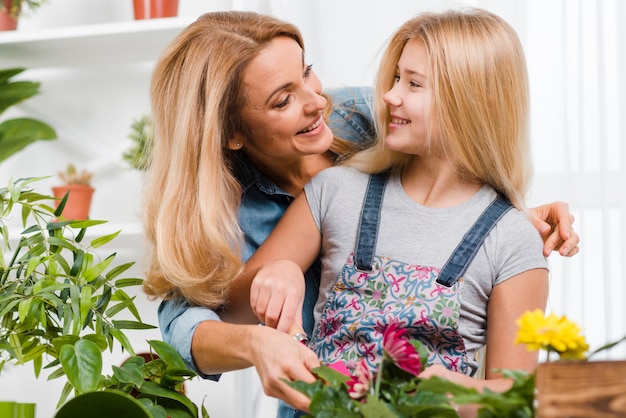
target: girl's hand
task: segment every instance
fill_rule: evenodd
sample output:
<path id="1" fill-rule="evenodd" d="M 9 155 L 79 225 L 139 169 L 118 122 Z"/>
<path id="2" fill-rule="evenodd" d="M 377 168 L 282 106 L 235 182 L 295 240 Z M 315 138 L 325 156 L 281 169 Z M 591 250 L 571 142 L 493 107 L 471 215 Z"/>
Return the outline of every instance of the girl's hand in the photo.
<path id="1" fill-rule="evenodd" d="M 300 267 L 295 263 L 289 260 L 280 260 L 267 263 L 258 271 L 251 285 L 250 292 L 250 302 L 252 309 L 261 321 L 267 326 L 277 329 L 286 333 L 294 323 L 301 327 L 302 323 L 302 311 L 305 289 L 304 275 Z"/>

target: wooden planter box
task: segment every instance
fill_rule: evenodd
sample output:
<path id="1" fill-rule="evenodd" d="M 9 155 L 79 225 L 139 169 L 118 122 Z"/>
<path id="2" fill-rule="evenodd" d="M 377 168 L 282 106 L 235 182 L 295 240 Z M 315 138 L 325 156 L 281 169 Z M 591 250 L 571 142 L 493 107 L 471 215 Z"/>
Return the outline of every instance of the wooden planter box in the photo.
<path id="1" fill-rule="evenodd" d="M 626 361 L 573 361 L 571 362 L 553 362 L 540 364 L 537 370 L 536 382 L 537 418 L 609 418 L 626 417 Z"/>

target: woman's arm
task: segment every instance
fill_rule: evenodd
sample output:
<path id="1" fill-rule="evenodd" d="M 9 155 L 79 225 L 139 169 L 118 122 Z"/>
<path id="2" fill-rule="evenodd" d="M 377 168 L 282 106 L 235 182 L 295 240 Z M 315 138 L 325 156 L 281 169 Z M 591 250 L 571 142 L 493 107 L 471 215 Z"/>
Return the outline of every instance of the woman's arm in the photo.
<path id="1" fill-rule="evenodd" d="M 547 258 L 553 250 L 557 250 L 563 256 L 573 256 L 579 252 L 578 245 L 580 241 L 580 237 L 573 229 L 574 216 L 569 212 L 568 204 L 564 202 L 552 202 L 554 203 L 539 206 L 528 210 L 529 218 L 540 233 L 544 241 L 544 254 Z"/>
<path id="2" fill-rule="evenodd" d="M 205 374 L 215 374 L 254 366 L 259 374 L 265 393 L 269 396 L 276 397 L 299 409 L 307 410 L 310 400 L 301 393 L 290 388 L 281 380 L 313 382 L 315 378 L 309 371 L 319 365 L 319 361 L 312 351 L 287 334 L 268 327 L 257 325 L 244 325 L 213 321 L 205 321 L 198 325 L 193 337 L 192 354 L 198 370 Z"/>

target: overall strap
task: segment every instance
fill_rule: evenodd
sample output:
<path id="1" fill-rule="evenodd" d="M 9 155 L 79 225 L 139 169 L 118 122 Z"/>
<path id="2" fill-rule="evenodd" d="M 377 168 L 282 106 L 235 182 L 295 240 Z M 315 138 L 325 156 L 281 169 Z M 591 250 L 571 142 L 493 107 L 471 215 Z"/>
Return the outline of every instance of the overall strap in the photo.
<path id="1" fill-rule="evenodd" d="M 355 254 L 355 266 L 357 270 L 371 272 L 378 233 L 378 229 L 384 192 L 389 174 L 387 171 L 382 173 L 370 175 L 369 181 L 364 201 L 360 218 L 359 229 L 357 233 L 357 246 Z"/>
<path id="2" fill-rule="evenodd" d="M 494 201 L 487 207 L 478 219 L 466 234 L 461 242 L 457 247 L 440 272 L 436 282 L 447 287 L 451 287 L 465 272 L 472 261 L 487 235 L 503 215 L 514 206 L 504 197 L 499 194 Z"/>

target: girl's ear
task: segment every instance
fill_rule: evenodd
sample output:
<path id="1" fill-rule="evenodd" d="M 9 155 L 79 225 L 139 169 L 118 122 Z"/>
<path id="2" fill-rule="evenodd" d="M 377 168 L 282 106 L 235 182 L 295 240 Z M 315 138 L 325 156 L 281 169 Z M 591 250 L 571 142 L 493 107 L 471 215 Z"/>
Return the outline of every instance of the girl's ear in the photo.
<path id="1" fill-rule="evenodd" d="M 242 134 L 236 133 L 228 142 L 228 148 L 231 150 L 235 151 L 240 150 L 243 146 L 244 143 Z"/>

